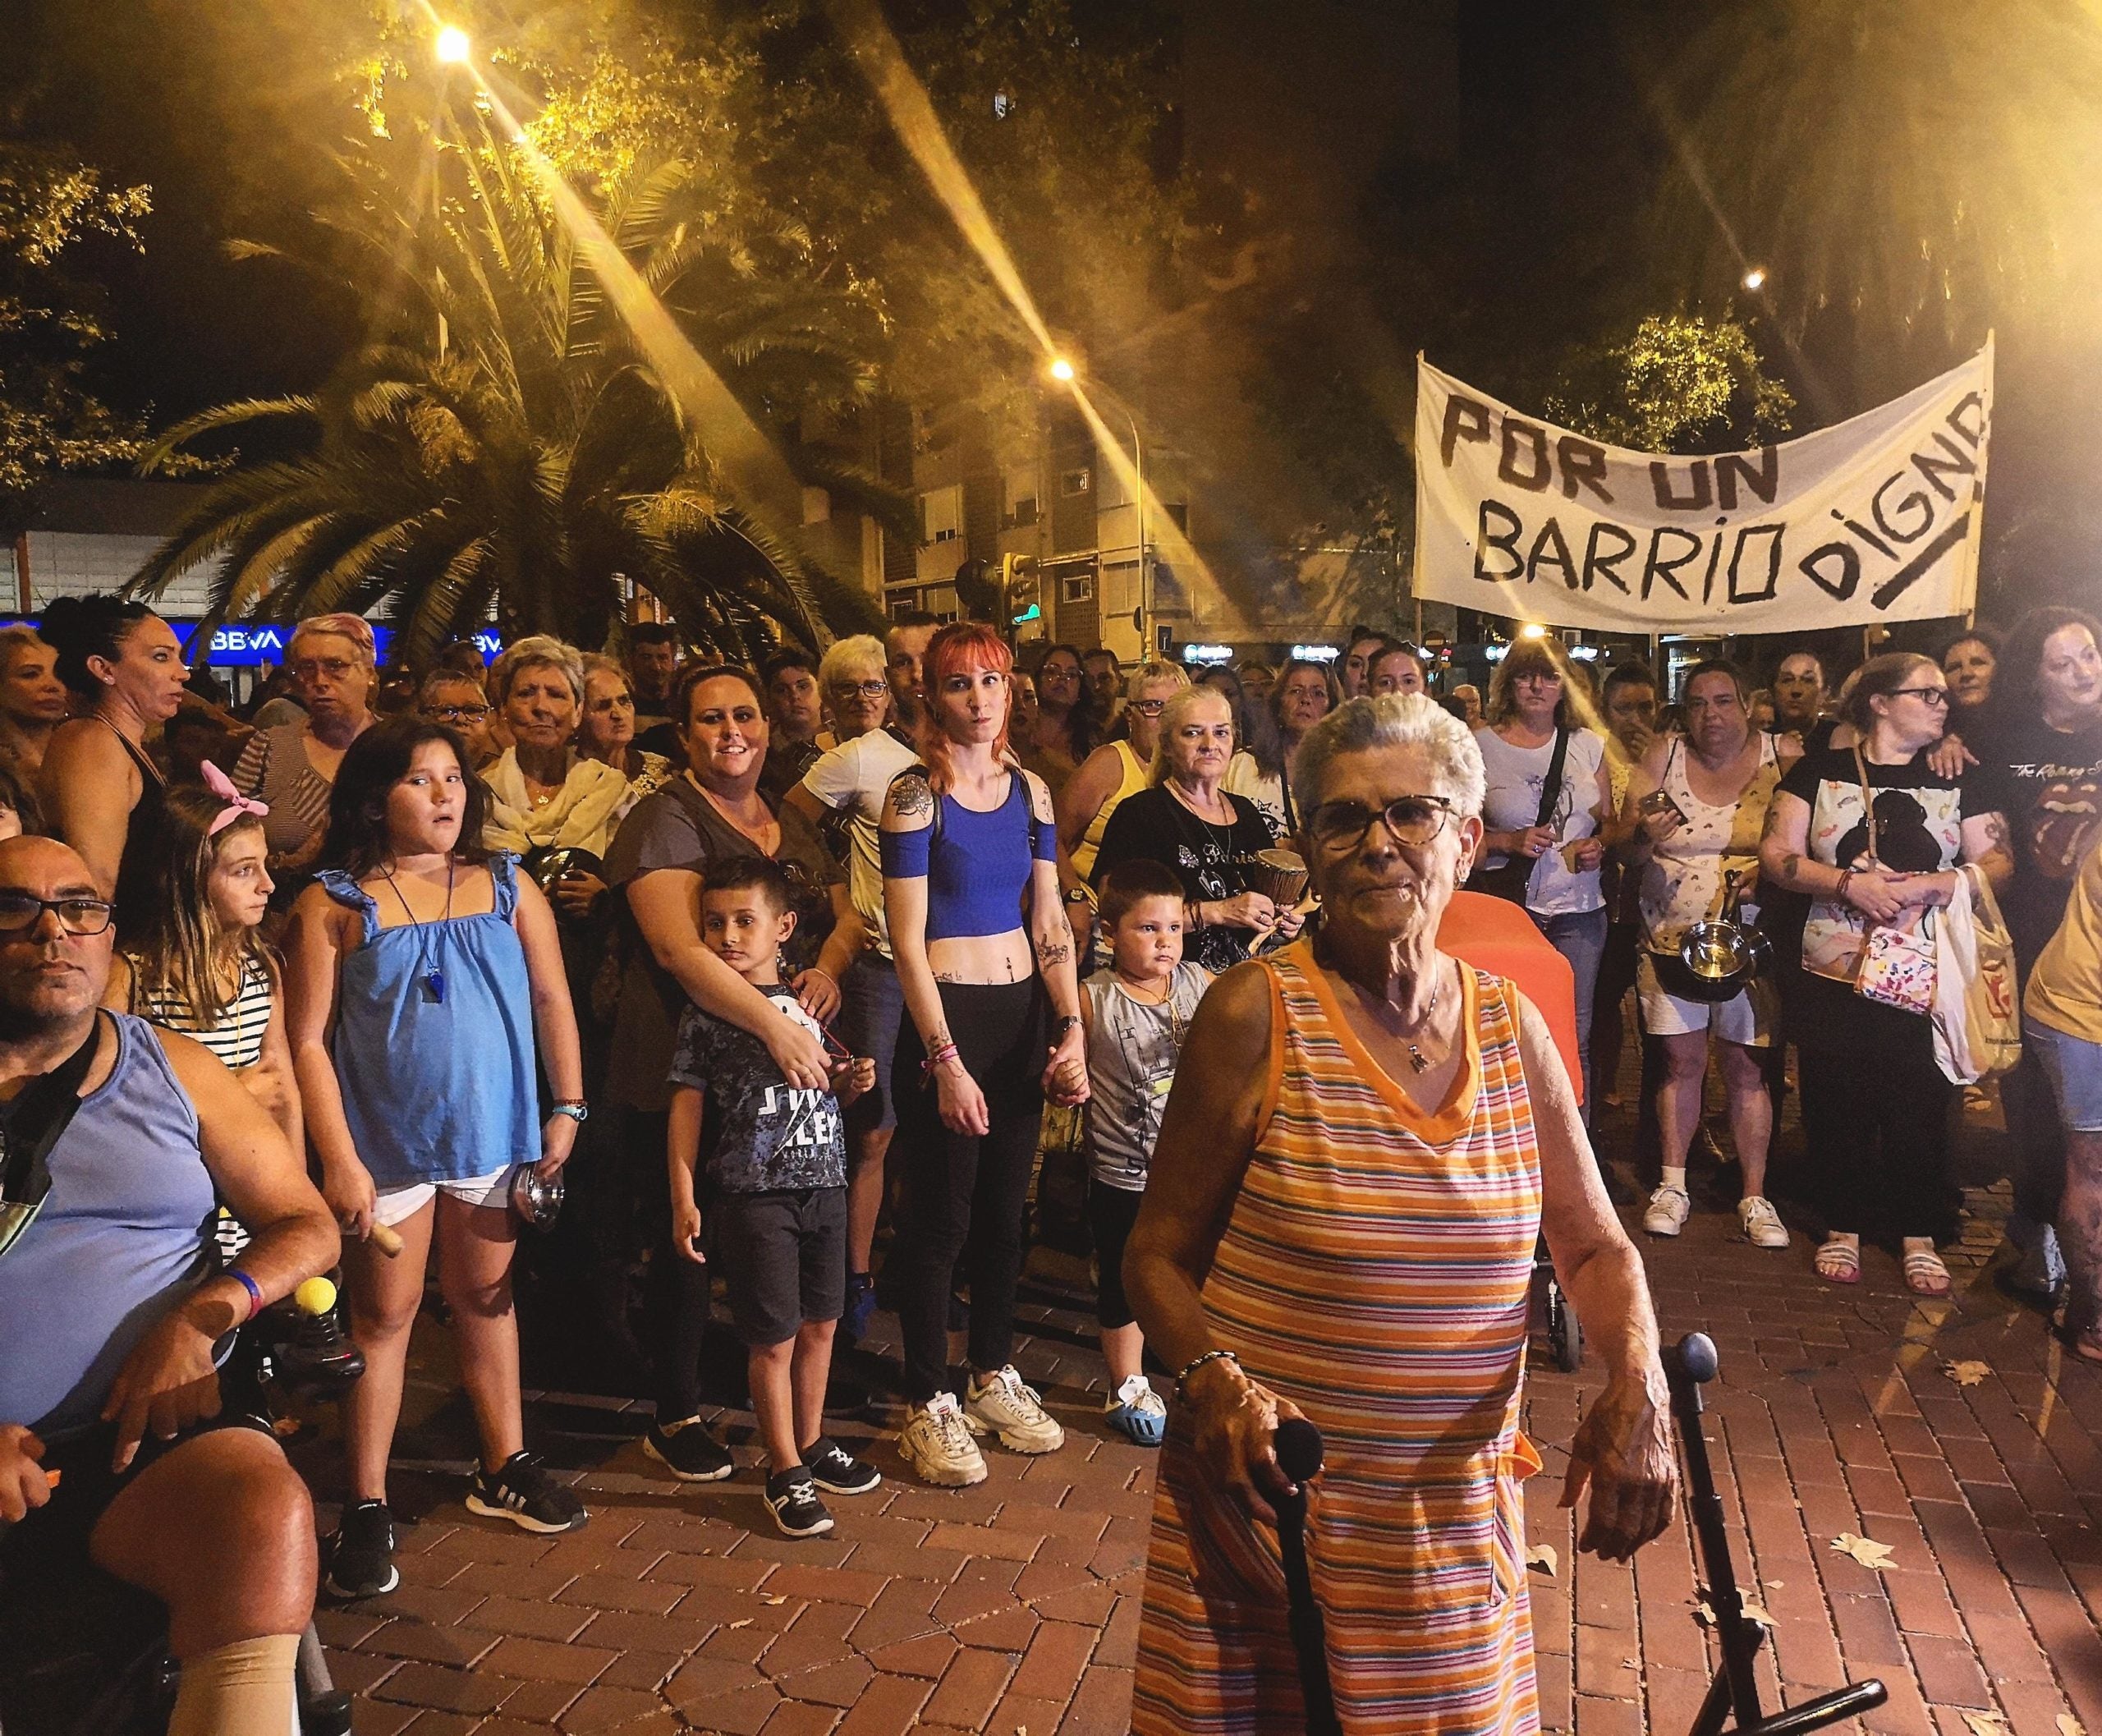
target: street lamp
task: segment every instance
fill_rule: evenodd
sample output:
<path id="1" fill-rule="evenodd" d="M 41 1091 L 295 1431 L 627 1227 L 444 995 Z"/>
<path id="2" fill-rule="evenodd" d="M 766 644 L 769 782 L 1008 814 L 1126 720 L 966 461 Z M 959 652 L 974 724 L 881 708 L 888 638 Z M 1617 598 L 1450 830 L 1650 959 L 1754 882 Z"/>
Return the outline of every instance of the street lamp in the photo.
<path id="1" fill-rule="evenodd" d="M 1762 266 L 1755 266 L 1746 271 L 1742 280 L 1742 287 L 1746 291 L 1755 293 L 1764 287 L 1767 280 L 1767 270 Z"/>
<path id="2" fill-rule="evenodd" d="M 1140 598 L 1136 611 L 1141 662 L 1151 654 L 1150 634 L 1151 621 L 1149 563 L 1145 531 L 1145 494 L 1143 466 L 1143 444 L 1135 416 L 1126 407 L 1122 409 L 1133 439 L 1135 481 L 1134 500 Z M 1076 370 L 1072 361 L 1061 355 L 1053 359 L 1047 370 L 1053 379 L 1069 386 L 1076 381 Z"/>
<path id="3" fill-rule="evenodd" d="M 436 58 L 441 65 L 459 65 L 466 63 L 470 59 L 471 49 L 470 41 L 466 32 L 457 26 L 447 25 L 440 30 L 436 39 L 435 48 Z"/>

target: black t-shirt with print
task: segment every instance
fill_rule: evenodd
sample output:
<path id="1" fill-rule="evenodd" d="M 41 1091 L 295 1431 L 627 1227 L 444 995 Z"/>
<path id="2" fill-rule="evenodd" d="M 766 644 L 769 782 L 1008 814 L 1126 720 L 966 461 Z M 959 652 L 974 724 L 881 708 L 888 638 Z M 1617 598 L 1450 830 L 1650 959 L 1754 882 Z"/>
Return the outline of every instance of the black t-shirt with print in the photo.
<path id="1" fill-rule="evenodd" d="M 1157 785 L 1127 798 L 1116 807 L 1105 827 L 1090 878 L 1098 889 L 1118 863 L 1135 859 L 1150 859 L 1169 867 L 1181 880 L 1186 899 L 1214 902 L 1249 890 L 1255 857 L 1275 843 L 1269 826 L 1255 805 L 1241 795 L 1226 795 L 1236 816 L 1231 827 L 1205 823 L 1163 787 Z M 1212 926 L 1186 937 L 1186 957 L 1217 975 L 1247 957 L 1256 930 Z"/>
<path id="2" fill-rule="evenodd" d="M 841 1110 L 832 1091 L 791 1088 L 758 1037 L 690 1003 L 681 1017 L 670 1082 L 704 1091 L 700 1152 L 709 1181 L 720 1191 L 738 1193 L 838 1187 L 846 1184 Z M 817 1036 L 819 1028 L 784 985 L 761 990 L 791 1017 Z"/>
<path id="3" fill-rule="evenodd" d="M 1923 752 L 1901 766 L 1857 761 L 1854 751 L 1827 749 L 1804 755 L 1782 777 L 1778 792 L 1802 800 L 1811 810 L 1806 854 L 1819 863 L 1857 870 L 1870 866 L 1870 847 L 1861 773 L 1865 764 L 1875 821 L 1876 861 L 1893 872 L 1932 873 L 1951 870 L 1960 860 L 1962 820 L 1987 809 L 1971 778 L 1942 778 L 1928 766 Z M 1866 924 L 1852 907 L 1824 897 L 1813 897 L 1799 932 L 1803 968 L 1784 970 L 1780 981 L 1791 1011 L 1791 1034 L 1804 1049 L 1872 1057 L 1931 1044 L 1931 1026 L 1925 1017 L 1866 1000 L 1846 983 L 1815 972 L 1815 962 L 1843 954 L 1852 935 L 1855 949 Z"/>
<path id="4" fill-rule="evenodd" d="M 1971 746 L 1980 759 L 1980 808 L 1998 810 L 2007 818 L 2017 872 L 1999 899 L 2019 958 L 2025 966 L 2036 958 L 2061 922 L 2081 861 L 2102 836 L 2102 725 L 2071 733 L 2057 730 L 2036 719 L 1987 733 Z"/>

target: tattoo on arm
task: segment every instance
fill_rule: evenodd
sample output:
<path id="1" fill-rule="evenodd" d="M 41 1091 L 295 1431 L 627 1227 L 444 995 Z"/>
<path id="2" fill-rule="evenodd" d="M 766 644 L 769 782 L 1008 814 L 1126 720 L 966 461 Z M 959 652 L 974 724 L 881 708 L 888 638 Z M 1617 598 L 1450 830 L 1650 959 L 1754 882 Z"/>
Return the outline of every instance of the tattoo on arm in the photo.
<path id="1" fill-rule="evenodd" d="M 1985 816 L 1985 827 L 1989 848 L 2006 848 L 2011 844 L 2009 829 L 2003 817 L 1999 812 L 1993 812 Z"/>
<path id="2" fill-rule="evenodd" d="M 1790 852 L 1782 860 L 1780 878 L 1784 884 L 1792 887 L 1797 884 L 1799 876 L 1799 870 L 1803 859 L 1800 853 Z"/>
<path id="3" fill-rule="evenodd" d="M 891 801 L 893 811 L 899 819 L 911 820 L 930 815 L 934 808 L 934 796 L 925 776 L 915 773 L 904 773 L 894 780 L 891 788 Z"/>
<path id="4" fill-rule="evenodd" d="M 1035 949 L 1040 967 L 1047 971 L 1067 962 L 1072 957 L 1072 948 L 1063 939 L 1053 939 L 1039 943 Z"/>

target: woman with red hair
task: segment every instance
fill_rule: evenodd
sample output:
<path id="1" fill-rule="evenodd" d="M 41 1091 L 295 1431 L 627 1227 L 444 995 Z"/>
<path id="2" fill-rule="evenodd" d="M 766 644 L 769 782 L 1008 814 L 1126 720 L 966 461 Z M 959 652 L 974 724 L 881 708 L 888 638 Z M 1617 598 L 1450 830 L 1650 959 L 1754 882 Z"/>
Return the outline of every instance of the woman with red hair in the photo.
<path id="1" fill-rule="evenodd" d="M 1020 767 L 1008 746 L 1012 652 L 989 627 L 957 623 L 937 632 L 925 653 L 920 765 L 900 774 L 890 786 L 880 826 L 885 903 L 893 953 L 907 1013 L 893 1068 L 904 1192 L 896 1251 L 909 1410 L 900 1453 L 925 1481 L 957 1487 L 987 1476 L 973 1433 L 990 1431 L 1010 1450 L 1044 1454 L 1062 1445 L 1062 1431 L 1011 1364 L 1022 1219 L 1046 1092 L 1062 1105 L 1084 1101 L 1088 1086 L 1072 934 L 1061 908 L 1053 800 L 1043 780 Z M 971 1282 L 970 1376 L 962 1398 L 948 1389 L 948 1316 L 955 1270 L 961 1260 Z"/>

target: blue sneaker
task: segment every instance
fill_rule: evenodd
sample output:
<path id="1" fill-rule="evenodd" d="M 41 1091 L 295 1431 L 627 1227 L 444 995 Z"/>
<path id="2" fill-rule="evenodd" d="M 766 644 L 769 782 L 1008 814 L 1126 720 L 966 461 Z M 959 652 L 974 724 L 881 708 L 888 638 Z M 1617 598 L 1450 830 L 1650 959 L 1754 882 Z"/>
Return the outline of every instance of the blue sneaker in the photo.
<path id="1" fill-rule="evenodd" d="M 1105 1405 L 1105 1421 L 1135 1444 L 1144 1447 L 1159 1447 L 1164 1436 L 1166 1411 L 1163 1402 L 1153 1390 L 1143 1374 L 1129 1377 Z"/>
<path id="2" fill-rule="evenodd" d="M 874 1283 L 870 1273 L 850 1272 L 847 1278 L 846 1306 L 838 1330 L 841 1336 L 856 1343 L 868 1334 L 877 1306 Z"/>

